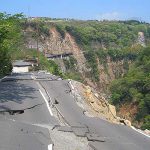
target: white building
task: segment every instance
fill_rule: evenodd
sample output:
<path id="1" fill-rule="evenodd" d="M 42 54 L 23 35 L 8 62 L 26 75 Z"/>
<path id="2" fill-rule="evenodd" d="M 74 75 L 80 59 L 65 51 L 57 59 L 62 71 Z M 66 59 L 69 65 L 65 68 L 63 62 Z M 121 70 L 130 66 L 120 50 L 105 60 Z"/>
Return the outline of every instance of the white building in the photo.
<path id="1" fill-rule="evenodd" d="M 29 72 L 29 69 L 33 66 L 30 62 L 26 62 L 22 60 L 18 60 L 13 63 L 13 68 L 12 72 L 15 73 L 22 73 Z"/>

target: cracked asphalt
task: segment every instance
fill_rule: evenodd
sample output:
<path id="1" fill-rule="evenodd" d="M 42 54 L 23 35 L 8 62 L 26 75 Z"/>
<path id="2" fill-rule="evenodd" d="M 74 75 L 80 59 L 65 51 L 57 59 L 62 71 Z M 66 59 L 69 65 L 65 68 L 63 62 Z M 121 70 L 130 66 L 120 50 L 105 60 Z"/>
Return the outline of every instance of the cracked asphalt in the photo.
<path id="1" fill-rule="evenodd" d="M 70 149 L 73 145 L 75 149 L 81 149 L 86 150 L 88 144 L 86 139 L 82 140 L 82 138 L 78 138 L 72 133 L 64 133 L 64 131 L 59 131 L 54 127 L 57 126 L 66 125 L 66 124 L 60 113 L 56 108 L 53 108 L 53 113 L 50 113 L 51 100 L 46 90 L 40 83 L 40 81 L 54 81 L 61 80 L 59 77 L 51 75 L 52 74 L 41 72 L 43 73 L 36 72 L 32 73 L 13 74 L 6 77 L 0 81 L 0 133 L 1 131 L 0 138 L 0 149 L 9 150 L 27 150 L 31 149 L 42 150 L 50 150 L 54 149 L 55 150 Z M 68 140 L 68 145 L 64 145 L 67 140 Z M 68 139 L 70 136 L 70 141 Z M 71 143 L 74 142 L 74 144 Z"/>
<path id="2" fill-rule="evenodd" d="M 65 120 L 70 127 L 68 129 L 64 127 L 64 132 L 68 131 L 71 132 L 71 131 L 78 137 L 86 137 L 89 143 L 90 150 L 143 150 L 149 150 L 150 146 L 150 138 L 137 132 L 131 128 L 123 125 L 112 124 L 112 123 L 106 121 L 99 118 L 86 116 L 83 112 L 83 109 L 78 106 L 73 96 L 70 92 L 66 92 L 66 91 L 70 91 L 70 86 L 69 88 L 67 79 L 62 81 L 40 81 L 40 83 L 46 89 L 50 96 L 51 94 L 51 99 L 57 108 L 61 113 L 65 119 Z M 55 104 L 56 99 L 57 100 L 57 104 Z M 62 128 L 61 131 L 63 130 Z"/>
<path id="3" fill-rule="evenodd" d="M 81 108 L 77 104 L 74 98 L 71 94 L 71 90 L 70 85 L 68 80 L 62 80 L 58 77 L 44 72 L 39 73 L 35 71 L 34 73 L 14 74 L 6 77 L 0 81 L 0 149 L 9 150 L 27 150 L 31 149 L 42 150 L 47 150 L 50 145 L 53 145 L 53 150 L 102 150 L 149 150 L 150 144 L 150 138 L 143 135 L 126 126 L 113 124 L 99 118 L 86 116 Z M 52 148 L 48 149 L 51 150 Z"/>
<path id="4" fill-rule="evenodd" d="M 0 138 L 0 149 L 9 150 L 27 150 L 31 149 L 42 150 L 47 150 L 49 145 L 52 145 L 53 143 L 50 137 L 49 130 L 49 129 L 38 126 L 36 124 L 50 125 L 54 125 L 58 123 L 53 116 L 50 116 L 45 102 L 44 101 L 42 96 L 39 91 L 39 87 L 36 82 L 32 79 L 32 74 L 15 74 L 6 77 L 0 81 L 0 133 L 1 131 Z"/>

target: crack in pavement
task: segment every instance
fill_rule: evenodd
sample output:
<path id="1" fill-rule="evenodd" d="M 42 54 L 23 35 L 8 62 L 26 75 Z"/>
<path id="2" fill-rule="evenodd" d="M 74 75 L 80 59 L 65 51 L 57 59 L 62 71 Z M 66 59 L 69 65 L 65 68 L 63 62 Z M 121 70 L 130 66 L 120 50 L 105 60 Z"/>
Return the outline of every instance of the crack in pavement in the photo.
<path id="1" fill-rule="evenodd" d="M 60 103 L 59 102 L 58 99 L 54 98 L 55 102 L 53 104 L 53 102 L 48 91 L 46 89 L 40 82 L 36 81 L 39 86 L 41 89 L 42 90 L 43 89 L 45 93 L 48 98 L 48 101 L 49 107 L 55 108 L 56 112 L 56 116 L 55 116 L 59 121 L 59 122 L 63 124 L 68 125 L 68 124 L 65 119 L 64 117 L 59 110 L 56 105 Z"/>
<path id="2" fill-rule="evenodd" d="M 46 103 L 43 103 L 45 102 L 38 104 L 37 104 L 31 107 L 30 107 L 23 109 L 18 110 L 20 109 L 16 110 L 9 109 L 11 110 L 6 110 L 0 111 L 1 114 L 5 114 L 3 113 L 7 112 L 11 115 L 18 114 L 23 114 L 25 110 L 29 110 L 34 108 L 38 106 L 40 106 Z"/>

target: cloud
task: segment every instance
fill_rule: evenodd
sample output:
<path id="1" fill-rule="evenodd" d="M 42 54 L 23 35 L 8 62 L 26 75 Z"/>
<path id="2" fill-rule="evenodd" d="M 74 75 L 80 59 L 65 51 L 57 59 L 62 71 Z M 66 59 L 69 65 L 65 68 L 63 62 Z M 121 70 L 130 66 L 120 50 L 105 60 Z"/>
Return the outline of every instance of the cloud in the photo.
<path id="1" fill-rule="evenodd" d="M 111 13 L 107 12 L 109 13 L 103 13 L 96 16 L 96 19 L 99 20 L 119 20 L 120 16 L 120 13 L 116 12 L 109 12 Z"/>

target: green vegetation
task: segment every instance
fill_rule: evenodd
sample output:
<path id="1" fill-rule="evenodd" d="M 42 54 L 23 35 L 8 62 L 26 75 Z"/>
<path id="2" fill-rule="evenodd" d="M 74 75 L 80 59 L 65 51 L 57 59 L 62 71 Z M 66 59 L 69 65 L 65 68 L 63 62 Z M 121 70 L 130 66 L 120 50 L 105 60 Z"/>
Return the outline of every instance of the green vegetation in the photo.
<path id="1" fill-rule="evenodd" d="M 137 42 L 138 38 L 138 32 L 144 32 L 146 45 L 150 45 L 150 24 L 140 22 L 135 20 L 123 21 L 91 21 L 61 20 L 46 19 L 44 25 L 39 19 L 40 32 L 44 34 L 44 35 L 48 35 L 48 28 L 52 27 L 56 27 L 56 29 L 64 39 L 66 32 L 69 32 L 75 39 L 80 48 L 84 51 L 84 55 L 87 61 L 86 64 L 90 71 L 86 73 L 85 76 L 91 79 L 94 83 L 99 84 L 100 74 L 98 67 L 98 63 L 103 64 L 105 71 L 108 75 L 108 57 L 114 62 L 123 61 L 123 66 L 125 74 L 123 78 L 120 78 L 122 74 L 119 70 L 115 73 L 116 80 L 112 83 L 111 87 L 112 97 L 112 103 L 116 105 L 119 108 L 122 104 L 127 103 L 133 103 L 138 106 L 138 111 L 136 117 L 135 115 L 135 120 L 143 123 L 142 129 L 150 128 L 150 101 L 149 96 L 150 86 L 149 60 L 150 48 L 143 49 Z M 83 81 L 81 74 L 78 72 L 76 60 L 71 56 L 69 60 L 64 59 L 64 62 L 66 69 L 65 77 L 75 79 L 73 80 Z M 36 21 L 32 22 L 31 26 L 36 29 Z M 46 66 L 47 69 L 49 65 L 46 61 L 42 67 Z M 57 69 L 53 72 L 59 72 Z"/>
<path id="2" fill-rule="evenodd" d="M 98 42 L 102 45 L 107 48 L 122 48 L 132 46 L 132 44 L 136 42 L 137 40 L 138 32 L 144 32 L 145 35 L 148 40 L 149 40 L 150 36 L 150 25 L 145 23 L 143 23 L 136 21 L 137 22 L 130 20 L 132 21 L 116 22 L 118 21 L 100 21 L 102 22 L 96 21 L 64 21 L 54 23 L 64 32 L 64 31 L 68 31 L 76 40 L 78 44 L 84 48 L 89 47 L 93 47 L 92 43 L 96 44 Z"/>
<path id="3" fill-rule="evenodd" d="M 149 47 L 142 50 L 141 48 L 141 51 L 138 56 L 138 58 L 132 67 L 130 68 L 129 69 L 128 73 L 122 78 L 114 81 L 112 84 L 111 88 L 112 96 L 112 103 L 118 107 L 125 103 L 131 102 L 135 103 L 138 107 L 138 110 L 135 120 L 144 122 L 143 126 L 142 127 L 143 129 L 146 128 L 150 129 L 150 85 L 150 47 Z M 145 118 L 145 120 L 142 119 Z"/>
<path id="4" fill-rule="evenodd" d="M 64 77 L 67 78 L 82 82 L 83 82 L 82 75 L 78 72 L 77 67 L 77 60 L 72 56 L 70 56 L 69 59 L 63 59 L 63 61 L 65 65 L 66 70 L 65 75 Z"/>
<path id="5" fill-rule="evenodd" d="M 45 58 L 41 53 L 40 58 L 40 62 L 38 70 L 46 70 L 55 75 L 57 75 L 61 77 L 64 77 L 63 72 L 62 74 L 61 70 L 57 64 L 52 60 L 47 60 L 47 58 Z"/>
<path id="6" fill-rule="evenodd" d="M 69 59 L 63 59 L 63 61 L 67 70 L 74 71 L 78 70 L 77 69 L 77 60 L 72 56 L 70 56 Z"/>
<path id="7" fill-rule="evenodd" d="M 125 69 L 129 70 L 128 69 L 127 61 L 129 60 L 133 61 L 137 58 L 138 52 L 141 47 L 137 44 L 138 34 L 138 32 L 144 32 L 144 33 L 146 40 L 146 44 L 150 43 L 150 25 L 148 24 L 133 20 L 127 21 L 100 21 L 102 22 L 96 21 L 76 21 L 74 20 L 64 21 L 63 20 L 59 22 L 53 22 L 53 24 L 63 37 L 65 36 L 65 32 L 69 32 L 75 39 L 79 46 L 85 51 L 84 54 L 87 60 L 87 65 L 91 68 L 91 72 L 90 72 L 92 80 L 96 82 L 100 81 L 99 80 L 99 74 L 98 69 L 97 58 L 99 58 L 99 62 L 104 65 L 104 67 L 107 74 L 107 60 L 108 56 L 114 61 L 125 60 Z"/>
<path id="8" fill-rule="evenodd" d="M 4 13 L 0 13 L 0 77 L 6 76 L 5 75 L 10 73 L 12 69 L 11 57 L 11 53 L 13 53 L 17 48 L 20 42 L 21 36 L 20 19 L 22 19 L 23 16 L 21 14 L 13 15 L 8 15 Z"/>
<path id="9" fill-rule="evenodd" d="M 88 64 L 86 65 L 90 68 L 91 68 L 90 74 L 91 76 L 91 80 L 92 78 L 93 82 L 98 82 L 99 80 L 99 73 L 97 64 L 96 57 L 95 53 L 92 51 L 88 51 L 90 52 L 85 53 L 85 59 L 86 57 Z"/>
<path id="10" fill-rule="evenodd" d="M 58 65 L 52 60 L 47 60 L 47 59 L 40 51 L 39 56 L 39 66 L 36 67 L 32 70 L 46 70 L 55 75 L 57 75 L 63 77 L 64 77 L 64 76 L 61 71 Z M 23 59 L 28 60 L 33 59 L 37 60 L 38 56 L 37 50 L 33 49 L 24 49 L 23 51 L 19 50 L 16 50 L 12 55 L 13 60 L 25 60 Z"/>
<path id="11" fill-rule="evenodd" d="M 80 21 L 73 20 L 59 19 L 43 18 L 39 18 L 25 24 L 26 27 L 28 27 L 28 24 L 36 30 L 37 28 L 37 24 L 40 28 L 40 33 L 42 33 L 46 36 L 49 35 L 49 28 L 54 27 L 55 27 L 62 37 L 63 38 L 65 37 L 65 33 L 68 32 L 73 36 L 80 47 L 84 52 L 84 54 L 87 59 L 87 66 L 91 68 L 90 74 L 91 75 L 87 74 L 93 81 L 98 83 L 99 81 L 99 73 L 98 68 L 97 59 L 99 59 L 99 62 L 104 65 L 104 66 L 106 73 L 108 72 L 107 67 L 107 58 L 109 57 L 114 61 L 118 61 L 124 59 L 125 61 L 124 67 L 127 71 L 128 69 L 128 63 L 127 65 L 128 60 L 134 61 L 137 57 L 138 51 L 141 47 L 137 44 L 138 34 L 138 32 L 144 32 L 145 37 L 146 41 L 145 40 L 146 44 L 150 43 L 150 26 L 149 24 L 140 22 L 135 20 L 123 21 L 84 21 L 78 20 Z"/>
<path id="12" fill-rule="evenodd" d="M 63 26 L 56 25 L 56 29 L 60 34 L 62 38 L 65 38 L 65 31 Z"/>
<path id="13" fill-rule="evenodd" d="M 143 129 L 147 129 L 150 130 L 150 115 L 147 115 L 144 119 L 144 123 L 141 128 Z"/>
<path id="14" fill-rule="evenodd" d="M 22 21 L 21 24 L 23 30 L 25 30 L 30 27 L 35 31 L 39 33 L 39 35 L 44 34 L 42 35 L 49 36 L 49 31 L 50 25 L 47 25 L 47 24 L 40 20 L 29 21 L 25 20 L 27 21 Z M 34 36 L 36 36 L 35 34 Z"/>
<path id="15" fill-rule="evenodd" d="M 27 49 L 24 47 L 23 46 L 24 42 L 23 40 L 22 29 L 26 29 L 27 25 L 28 27 L 28 21 L 23 18 L 22 14 L 12 15 L 8 15 L 4 13 L 0 13 L 0 77 L 2 77 L 11 72 L 12 68 L 12 62 L 13 60 L 26 59 L 37 59 L 37 51 L 32 49 Z M 46 70 L 56 75 L 63 76 L 63 75 L 58 66 L 54 61 L 49 61 L 44 57 L 42 53 L 40 53 L 39 60 L 40 61 L 39 66 L 34 69 L 37 69 Z M 49 34 L 49 30 L 48 26 L 41 22 L 38 22 L 38 24 L 36 20 L 36 22 L 30 22 L 30 26 L 36 30 L 38 25 L 39 34 L 45 34 L 45 36 L 48 36 Z"/>
<path id="16" fill-rule="evenodd" d="M 74 72 L 68 71 L 64 74 L 64 78 L 67 79 L 71 79 L 76 81 L 83 82 L 83 80 L 82 75 L 78 72 Z"/>
<path id="17" fill-rule="evenodd" d="M 54 19 L 46 18 L 36 19 L 28 21 L 23 19 L 22 15 L 13 15 L 13 16 L 2 13 L 0 13 L 0 77 L 1 77 L 11 72 L 12 67 L 11 64 L 12 60 L 19 59 L 37 59 L 37 51 L 32 49 L 25 49 L 24 47 L 20 47 L 22 41 L 24 42 L 22 38 L 21 29 L 25 30 L 30 27 L 38 33 L 32 33 L 33 38 L 36 38 L 37 34 L 42 35 L 43 39 L 50 35 L 49 29 L 54 26 L 60 34 L 62 38 L 65 38 L 65 33 L 67 32 L 71 34 L 75 39 L 77 43 L 82 50 L 86 59 L 86 65 L 90 72 L 86 72 L 85 76 L 91 79 L 94 83 L 99 84 L 100 74 L 98 67 L 98 63 L 102 64 L 105 68 L 105 72 L 108 73 L 107 67 L 108 59 L 109 58 L 114 62 L 123 61 L 123 67 L 125 71 L 125 74 L 123 78 L 120 78 L 121 74 L 118 72 L 116 72 L 116 78 L 119 78 L 113 82 L 110 89 L 112 93 L 111 102 L 119 108 L 122 104 L 129 103 L 133 103 L 138 106 L 138 111 L 135 117 L 135 121 L 143 122 L 142 129 L 150 129 L 150 60 L 150 47 L 143 48 L 139 45 L 137 41 L 138 37 L 138 32 L 143 32 L 145 36 L 146 41 L 146 45 L 150 45 L 150 24 L 137 21 L 133 20 L 125 21 L 81 21 L 61 19 Z M 83 82 L 83 76 L 78 72 L 77 63 L 76 59 L 72 57 L 63 60 L 66 68 L 66 72 L 64 75 L 61 71 L 59 67 L 55 62 L 51 60 L 47 60 L 41 52 L 39 55 L 40 60 L 39 66 L 33 69 L 47 70 L 53 74 L 58 75 L 65 78 L 69 78 Z"/>

